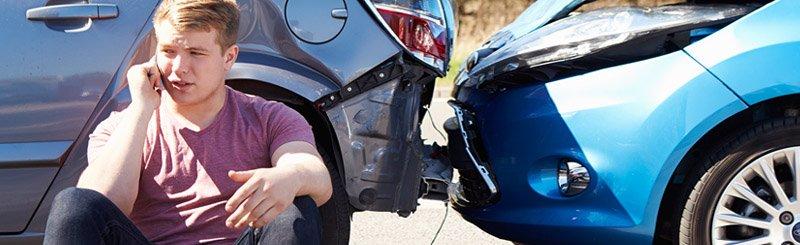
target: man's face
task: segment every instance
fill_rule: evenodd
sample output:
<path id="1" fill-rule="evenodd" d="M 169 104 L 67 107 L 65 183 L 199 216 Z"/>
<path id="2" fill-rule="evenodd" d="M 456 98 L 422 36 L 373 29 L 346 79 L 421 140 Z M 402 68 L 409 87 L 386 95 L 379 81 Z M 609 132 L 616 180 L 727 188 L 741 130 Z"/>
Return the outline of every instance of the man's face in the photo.
<path id="1" fill-rule="evenodd" d="M 177 31 L 169 21 L 164 21 L 154 26 L 157 38 L 157 62 L 162 74 L 165 89 L 176 104 L 182 106 L 197 105 L 207 101 L 215 94 L 224 92 L 224 79 L 234 62 L 239 48 L 234 45 L 223 53 L 220 46 L 216 41 L 218 31 L 211 28 L 210 32 L 198 31 Z"/>

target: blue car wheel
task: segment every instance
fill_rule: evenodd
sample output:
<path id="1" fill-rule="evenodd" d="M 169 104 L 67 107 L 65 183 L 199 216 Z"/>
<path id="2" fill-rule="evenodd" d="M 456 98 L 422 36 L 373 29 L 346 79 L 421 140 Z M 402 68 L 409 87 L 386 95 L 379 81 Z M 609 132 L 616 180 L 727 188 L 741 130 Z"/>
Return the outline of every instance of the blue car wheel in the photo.
<path id="1" fill-rule="evenodd" d="M 800 132 L 800 118 L 790 117 L 760 123 L 745 131 L 734 134 L 720 144 L 707 150 L 705 162 L 697 173 L 701 175 L 690 194 L 682 212 L 680 231 L 680 244 L 724 244 L 742 242 L 749 244 L 763 244 L 767 243 L 794 244 L 800 241 L 800 219 L 792 216 L 800 211 L 800 203 L 798 199 L 800 188 Z"/>

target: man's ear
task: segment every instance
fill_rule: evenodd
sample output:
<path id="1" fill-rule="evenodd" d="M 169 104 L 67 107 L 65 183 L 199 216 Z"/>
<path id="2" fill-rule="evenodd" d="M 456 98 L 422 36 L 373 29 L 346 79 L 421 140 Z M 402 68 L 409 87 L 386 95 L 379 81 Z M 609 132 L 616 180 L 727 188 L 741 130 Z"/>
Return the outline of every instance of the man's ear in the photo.
<path id="1" fill-rule="evenodd" d="M 234 44 L 226 50 L 223 56 L 224 56 L 225 64 L 225 69 L 226 71 L 230 71 L 238 56 L 239 49 L 238 45 Z"/>

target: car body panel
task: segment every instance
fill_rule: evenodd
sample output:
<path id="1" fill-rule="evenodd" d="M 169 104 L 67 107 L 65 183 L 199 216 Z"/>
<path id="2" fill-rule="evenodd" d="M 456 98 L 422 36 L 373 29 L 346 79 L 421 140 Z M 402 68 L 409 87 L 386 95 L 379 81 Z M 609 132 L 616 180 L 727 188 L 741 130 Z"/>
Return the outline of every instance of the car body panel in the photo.
<path id="1" fill-rule="evenodd" d="M 242 49 L 239 54 L 237 61 L 231 69 L 226 78 L 228 80 L 237 80 L 242 79 L 259 81 L 277 86 L 294 92 L 309 101 L 315 101 L 326 95 L 330 94 L 339 90 L 338 85 L 326 77 L 315 71 L 307 67 L 272 53 L 262 53 L 258 51 Z"/>
<path id="2" fill-rule="evenodd" d="M 800 1 L 784 0 L 773 2 L 742 18 L 712 35 L 685 48 L 688 53 L 738 94 L 749 104 L 754 104 L 774 97 L 800 93 L 800 32 L 795 31 L 800 20 Z"/>
<path id="3" fill-rule="evenodd" d="M 62 160 L 62 156 L 72 145 L 73 141 L 53 141 L 51 142 L 36 142 L 0 144 L 0 180 L 7 184 L 0 185 L 0 193 L 10 198 L 0 203 L 0 213 L 6 222 L 0 222 L 0 231 L 9 232 L 15 232 L 23 230 L 40 201 L 48 186 L 41 182 L 51 180 L 55 175 Z"/>
<path id="4" fill-rule="evenodd" d="M 0 12 L 5 18 L 0 34 L 3 38 L 3 47 L 11 47 L 18 52 L 3 52 L 6 63 L 0 67 L 0 149 L 12 150 L 21 155 L 7 155 L 0 158 L 0 180 L 3 184 L 0 192 L 1 196 L 13 196 L 13 200 L 0 204 L 0 233 L 15 233 L 23 231 L 34 213 L 72 145 L 79 135 L 112 80 L 119 66 L 154 8 L 157 1 L 92 1 L 96 3 L 111 3 L 124 11 L 116 18 L 89 21 L 89 18 L 69 21 L 31 21 L 21 14 L 33 8 L 62 3 L 68 1 L 26 1 L 6 5 Z"/>
<path id="5" fill-rule="evenodd" d="M 96 1 L 116 4 L 122 12 L 117 18 L 92 21 L 84 31 L 64 31 L 52 26 L 59 22 L 30 21 L 20 14 L 31 8 L 44 6 L 46 1 L 28 1 L 12 4 L 3 8 L 1 13 L 6 19 L 0 34 L 3 38 L 3 45 L 25 52 L 4 52 L 4 60 L 12 62 L 0 67 L 0 74 L 4 74 L 0 82 L 0 114 L 0 143 L 13 142 L 27 142 L 61 140 L 74 140 L 84 125 L 100 99 L 118 67 L 158 1 L 150 0 L 142 2 L 118 1 Z M 30 56 L 31 53 L 46 54 L 46 56 Z"/>
<path id="6" fill-rule="evenodd" d="M 10 184 L 0 186 L 0 193 L 7 197 L 13 197 L 5 200 L 0 204 L 0 208 L 3 220 L 9 221 L 0 223 L 0 230 L 9 233 L 15 233 L 24 230 L 27 224 L 46 191 L 48 186 L 49 180 L 52 180 L 59 168 L 51 167 L 45 168 L 20 168 L 2 169 L 0 172 L 0 180 Z"/>
<path id="7" fill-rule="evenodd" d="M 240 7 L 240 23 L 238 44 L 244 49 L 256 51 L 260 53 L 273 53 L 309 67 L 324 75 L 339 85 L 343 86 L 361 76 L 376 66 L 402 51 L 370 13 L 364 9 L 359 0 L 345 0 L 345 5 L 348 10 L 347 18 L 343 28 L 335 38 L 323 43 L 308 43 L 293 35 L 286 22 L 284 15 L 287 0 L 244 0 L 236 2 Z"/>
<path id="8" fill-rule="evenodd" d="M 136 38 L 132 39 L 133 46 L 125 55 L 120 67 L 115 72 L 112 80 L 103 93 L 103 96 L 95 110 L 87 119 L 86 125 L 75 140 L 68 154 L 62 157 L 63 163 L 57 174 L 53 179 L 45 195 L 42 199 L 28 225 L 23 233 L 7 236 L 0 236 L 0 243 L 7 241 L 31 241 L 35 243 L 41 243 L 53 198 L 62 190 L 76 185 L 78 178 L 88 163 L 87 152 L 89 135 L 99 123 L 106 119 L 114 111 L 120 111 L 127 107 L 131 101 L 130 93 L 127 87 L 126 73 L 131 66 L 145 62 L 151 58 L 155 51 L 155 36 L 152 25 L 147 24 Z M 147 19 L 145 23 L 151 23 L 152 19 Z"/>
<path id="9" fill-rule="evenodd" d="M 495 205 L 478 208 L 458 208 L 464 217 L 493 235 L 514 241 L 561 242 L 631 242 L 640 243 L 651 242 L 662 194 L 675 168 L 689 148 L 706 132 L 728 117 L 746 108 L 745 104 L 718 80 L 681 50 L 669 54 L 620 66 L 608 68 L 544 84 L 532 84 L 491 94 L 481 90 L 463 88 L 457 99 L 471 105 L 478 118 L 478 126 L 486 153 L 499 183 L 500 199 Z M 593 178 L 590 191 L 574 197 L 561 197 L 555 180 L 557 164 L 565 159 L 576 160 L 586 164 Z M 552 236 L 565 230 L 569 230 L 569 236 Z"/>
<path id="10" fill-rule="evenodd" d="M 347 18 L 347 11 L 343 0 L 318 1 L 308 0 L 286 0 L 285 19 L 290 29 L 295 36 L 305 42 L 317 44 L 326 42 L 336 37 L 342 29 Z M 333 11 L 344 11 L 345 14 L 339 14 L 334 17 Z"/>

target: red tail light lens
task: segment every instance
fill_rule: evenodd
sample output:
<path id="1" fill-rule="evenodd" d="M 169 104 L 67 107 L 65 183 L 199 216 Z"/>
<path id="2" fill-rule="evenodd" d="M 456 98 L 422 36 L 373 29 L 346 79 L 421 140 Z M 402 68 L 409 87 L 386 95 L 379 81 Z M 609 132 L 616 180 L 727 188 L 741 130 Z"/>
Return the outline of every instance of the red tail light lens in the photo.
<path id="1" fill-rule="evenodd" d="M 444 15 L 443 6 L 441 0 L 372 0 L 371 2 L 379 15 L 386 25 L 392 32 L 401 44 L 420 60 L 432 66 L 443 73 L 445 69 L 445 63 L 449 60 L 451 41 L 448 36 L 448 26 L 453 26 L 447 24 Z"/>
<path id="2" fill-rule="evenodd" d="M 378 11 L 387 24 L 407 48 L 433 56 L 440 59 L 445 59 L 445 53 L 446 39 L 443 25 L 437 20 L 428 17 L 424 15 L 419 15 L 412 12 L 386 5 L 375 5 Z"/>

